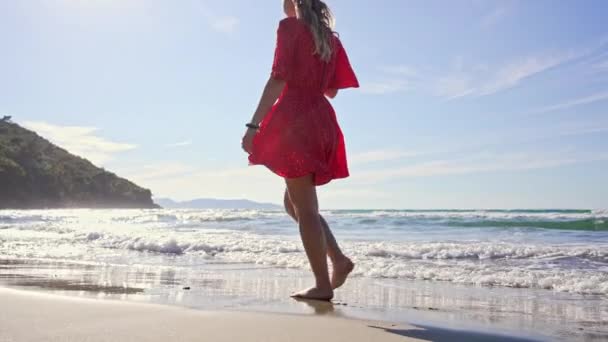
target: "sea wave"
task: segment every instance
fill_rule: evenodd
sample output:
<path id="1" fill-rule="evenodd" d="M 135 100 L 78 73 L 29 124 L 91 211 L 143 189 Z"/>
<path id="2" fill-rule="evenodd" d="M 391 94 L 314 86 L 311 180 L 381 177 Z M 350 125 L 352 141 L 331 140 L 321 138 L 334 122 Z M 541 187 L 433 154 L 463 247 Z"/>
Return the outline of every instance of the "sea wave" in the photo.
<path id="1" fill-rule="evenodd" d="M 522 228 L 581 231 L 608 231 L 608 210 L 602 210 L 397 210 L 393 211 L 381 210 L 365 210 L 357 211 L 349 210 L 339 211 L 329 211 L 328 214 L 335 218 L 348 217 L 362 226 L 375 225 L 412 226 L 439 225 L 447 227 L 464 228 Z"/>
<path id="2" fill-rule="evenodd" d="M 544 246 L 494 242 L 446 243 L 442 242 L 421 243 L 385 244 L 383 243 L 359 246 L 368 256 L 392 259 L 447 260 L 455 259 L 486 260 L 513 259 L 532 259 L 536 260 L 547 259 L 556 259 L 562 257 L 574 257 L 608 264 L 608 245 L 602 248 L 579 246 Z"/>
<path id="3" fill-rule="evenodd" d="M 583 270 L 530 269 L 526 267 L 494 267 L 487 265 L 483 267 L 471 265 L 463 265 L 459 267 L 451 265 L 425 264 L 421 265 L 412 264 L 374 263 L 370 265 L 363 264 L 356 270 L 357 274 L 373 277 L 416 280 L 439 281 L 482 286 L 494 286 L 520 288 L 534 288 L 583 294 L 608 295 L 608 273 Z"/>
<path id="4" fill-rule="evenodd" d="M 354 275 L 363 277 L 439 281 L 486 286 L 494 286 L 547 289 L 568 292 L 608 295 L 608 245 L 590 247 L 582 246 L 545 246 L 490 242 L 428 243 L 379 243 L 356 241 L 342 242 L 342 248 L 358 264 Z M 177 256 L 187 256 L 189 260 L 212 260 L 220 262 L 247 263 L 277 267 L 308 269 L 308 263 L 299 239 L 256 235 L 249 233 L 202 234 L 198 232 L 189 234 L 178 234 L 134 232 L 123 233 L 94 231 L 75 235 L 71 241 L 64 238 L 56 241 L 56 248 L 40 245 L 49 242 L 41 239 L 31 242 L 36 248 L 26 248 L 29 257 L 62 257 L 60 253 L 70 245 L 69 254 L 62 256 L 79 259 L 78 252 L 84 257 L 94 249 L 98 255 L 104 255 L 103 249 L 143 254 L 129 257 L 145 259 L 149 255 L 161 254 Z M 46 251 L 40 255 L 36 251 Z"/>
<path id="5" fill-rule="evenodd" d="M 584 228 L 568 233 L 554 227 L 513 232 L 512 227 L 540 227 L 544 221 L 565 224 L 587 220 L 602 221 L 606 211 L 489 211 L 332 211 L 324 213 L 336 230 L 342 249 L 358 264 L 354 274 L 361 277 L 427 280 L 489 286 L 524 287 L 590 294 L 608 295 L 608 236 L 603 230 Z M 308 270 L 309 266 L 294 224 L 286 215 L 275 212 L 253 211 L 176 210 L 94 211 L 16 211 L 0 213 L 0 256 L 15 258 L 45 258 L 105 263 L 128 260 L 132 264 L 145 263 L 153 258 L 180 260 L 180 266 L 191 267 L 209 262 L 218 263 L 245 263 Z M 495 222 L 509 222 L 513 226 L 498 226 L 499 236 L 494 230 L 484 229 L 474 232 L 472 222 L 488 228 Z M 382 235 L 389 232 L 386 227 L 397 229 L 397 235 Z M 449 222 L 466 223 L 470 226 L 460 227 Z M 343 239 L 341 234 L 350 234 L 352 239 Z M 464 230 L 475 234 L 463 234 Z"/>
<path id="6" fill-rule="evenodd" d="M 389 246 L 359 242 L 343 243 L 343 248 L 358 265 L 355 274 L 362 277 L 439 281 L 486 286 L 494 286 L 549 289 L 557 291 L 608 295 L 608 245 L 601 248 L 587 248 L 582 246 L 562 247 L 551 247 L 528 245 L 481 243 L 458 244 L 452 243 L 396 244 Z M 101 243 L 106 247 L 158 253 L 180 254 L 196 254 L 208 258 L 233 262 L 259 264 L 269 266 L 308 269 L 308 263 L 299 242 L 273 238 L 263 239 L 246 234 L 239 236 L 210 236 L 192 241 L 168 237 L 158 241 L 143 237 L 136 237 L 123 240 L 111 238 Z M 577 259 L 576 264 L 591 263 L 604 269 L 583 269 L 560 264 L 561 258 L 568 258 L 568 263 L 572 263 L 572 258 Z"/>
<path id="7" fill-rule="evenodd" d="M 595 210 L 334 210 L 322 212 L 324 215 L 333 220 L 346 225 L 353 229 L 361 229 L 389 227 L 433 227 L 437 226 L 457 228 L 516 228 L 581 231 L 608 231 L 608 210 L 599 209 Z M 31 223 L 59 223 L 71 220 L 93 222 L 146 225 L 169 227 L 197 227 L 204 228 L 204 224 L 224 224 L 226 228 L 241 227 L 240 223 L 253 222 L 263 222 L 268 225 L 289 222 L 289 218 L 285 214 L 275 211 L 241 210 L 143 210 L 134 212 L 122 210 L 109 211 L 81 210 L 51 211 L 0 211 L 0 226 L 19 225 L 27 226 Z"/>
<path id="8" fill-rule="evenodd" d="M 481 228 L 485 227 L 494 228 L 536 228 L 562 230 L 596 231 L 608 231 L 608 220 L 603 218 L 598 218 L 578 220 L 531 220 L 528 218 L 524 218 L 520 219 L 500 220 L 448 220 L 443 223 L 447 226 L 456 227 L 472 227 Z"/>

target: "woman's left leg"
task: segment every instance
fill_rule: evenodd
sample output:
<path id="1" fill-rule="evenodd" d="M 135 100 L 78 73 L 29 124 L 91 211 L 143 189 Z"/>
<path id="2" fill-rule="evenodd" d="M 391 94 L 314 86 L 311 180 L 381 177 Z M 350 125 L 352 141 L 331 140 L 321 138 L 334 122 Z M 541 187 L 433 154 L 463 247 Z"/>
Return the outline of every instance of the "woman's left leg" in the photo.
<path id="1" fill-rule="evenodd" d="M 326 300 L 331 300 L 333 297 L 333 291 L 329 275 L 326 255 L 327 251 L 326 241 L 320 219 L 316 189 L 314 184 L 312 175 L 302 177 L 293 179 L 286 179 L 288 193 L 295 210 L 299 225 L 301 238 L 312 270 L 315 277 L 316 286 L 293 294 L 294 297 L 309 299 Z"/>
<path id="2" fill-rule="evenodd" d="M 354 263 L 349 258 L 344 255 L 339 246 L 327 222 L 322 215 L 319 215 L 325 238 L 327 248 L 327 254 L 332 263 L 331 282 L 333 289 L 335 289 L 343 285 L 350 273 L 354 267 Z M 287 213 L 297 222 L 298 220 L 293 203 L 289 197 L 287 189 L 284 196 L 284 206 Z"/>

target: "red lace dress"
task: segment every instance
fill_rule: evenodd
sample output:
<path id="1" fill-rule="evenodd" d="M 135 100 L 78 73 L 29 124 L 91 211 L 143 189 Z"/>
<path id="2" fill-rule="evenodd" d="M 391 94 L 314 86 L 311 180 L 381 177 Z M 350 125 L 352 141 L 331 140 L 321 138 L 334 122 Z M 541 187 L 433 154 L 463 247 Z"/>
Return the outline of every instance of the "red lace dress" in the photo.
<path id="1" fill-rule="evenodd" d="M 323 93 L 328 89 L 341 89 L 360 86 L 351 67 L 346 53 L 338 37 L 333 38 L 333 56 L 329 62 L 324 62 L 314 53 L 315 46 L 312 34 L 306 24 L 295 18 L 287 18 L 280 22 L 277 34 L 277 42 L 272 70 L 272 77 L 286 81 L 286 86 L 276 103 L 260 124 L 261 128 L 254 138 L 249 161 L 252 165 L 263 165 L 283 178 L 298 178 L 312 173 L 315 185 L 323 185 L 334 179 L 349 177 L 347 162 L 344 139 L 333 108 Z"/>

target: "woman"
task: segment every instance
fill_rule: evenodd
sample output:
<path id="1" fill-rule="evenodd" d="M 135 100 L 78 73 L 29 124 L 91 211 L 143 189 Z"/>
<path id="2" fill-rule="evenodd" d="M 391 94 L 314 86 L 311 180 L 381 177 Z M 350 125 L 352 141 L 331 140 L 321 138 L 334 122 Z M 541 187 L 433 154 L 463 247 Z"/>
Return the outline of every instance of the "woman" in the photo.
<path id="1" fill-rule="evenodd" d="M 335 289 L 343 284 L 355 265 L 341 251 L 327 223 L 319 213 L 316 188 L 335 179 L 348 177 L 348 172 L 344 140 L 333 109 L 326 97 L 334 98 L 340 89 L 359 86 L 358 82 L 339 39 L 333 32 L 333 17 L 327 5 L 322 0 L 284 0 L 284 8 L 287 18 L 280 22 L 277 34 L 277 42 L 271 76 L 267 83 L 256 111 L 248 127 L 242 142 L 243 149 L 249 153 L 249 160 L 252 165 L 263 165 L 285 179 L 287 189 L 284 196 L 285 209 L 299 224 L 301 238 L 316 281 L 315 286 L 292 295 L 298 298 L 324 300 L 331 300 Z M 332 275 L 330 279 L 326 254 L 332 260 Z"/>

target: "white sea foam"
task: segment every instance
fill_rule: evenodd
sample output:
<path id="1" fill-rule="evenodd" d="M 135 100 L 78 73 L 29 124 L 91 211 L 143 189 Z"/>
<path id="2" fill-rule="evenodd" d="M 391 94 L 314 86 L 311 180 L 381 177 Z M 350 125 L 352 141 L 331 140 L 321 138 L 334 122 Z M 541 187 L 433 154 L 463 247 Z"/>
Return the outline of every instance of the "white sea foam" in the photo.
<path id="1" fill-rule="evenodd" d="M 284 215 L 276 212 L 242 211 L 113 210 L 103 211 L 81 210 L 63 211 L 33 212 L 12 211 L 0 213 L 0 221 L 5 226 L 0 232 L 0 256 L 19 258 L 46 258 L 69 261 L 111 263 L 118 259 L 144 264 L 154 255 L 183 256 L 185 265 L 210 261 L 248 263 L 280 267 L 309 269 L 294 224 Z M 377 236 L 389 222 L 413 215 L 434 215 L 440 217 L 465 215 L 459 212 L 430 213 L 377 211 L 364 213 L 338 212 L 325 213 L 329 220 L 338 227 L 337 233 L 350 239 L 341 239 L 342 248 L 357 262 L 355 276 L 440 281 L 488 286 L 525 287 L 548 289 L 558 291 L 608 295 L 608 240 L 602 240 L 603 232 L 572 235 L 559 239 L 564 233 L 557 231 L 524 232 L 510 240 L 496 238 L 496 233 L 476 232 L 473 239 L 468 235 L 463 239 L 462 232 L 435 222 L 430 230 L 414 231 L 405 226 L 394 237 L 383 239 Z M 568 213 L 556 215 L 590 217 L 599 213 Z M 369 220 L 369 224 L 377 224 L 379 228 L 362 227 L 361 220 Z M 491 215 L 510 215 L 515 220 L 513 213 L 491 213 Z M 416 234 L 416 240 L 409 239 Z"/>

